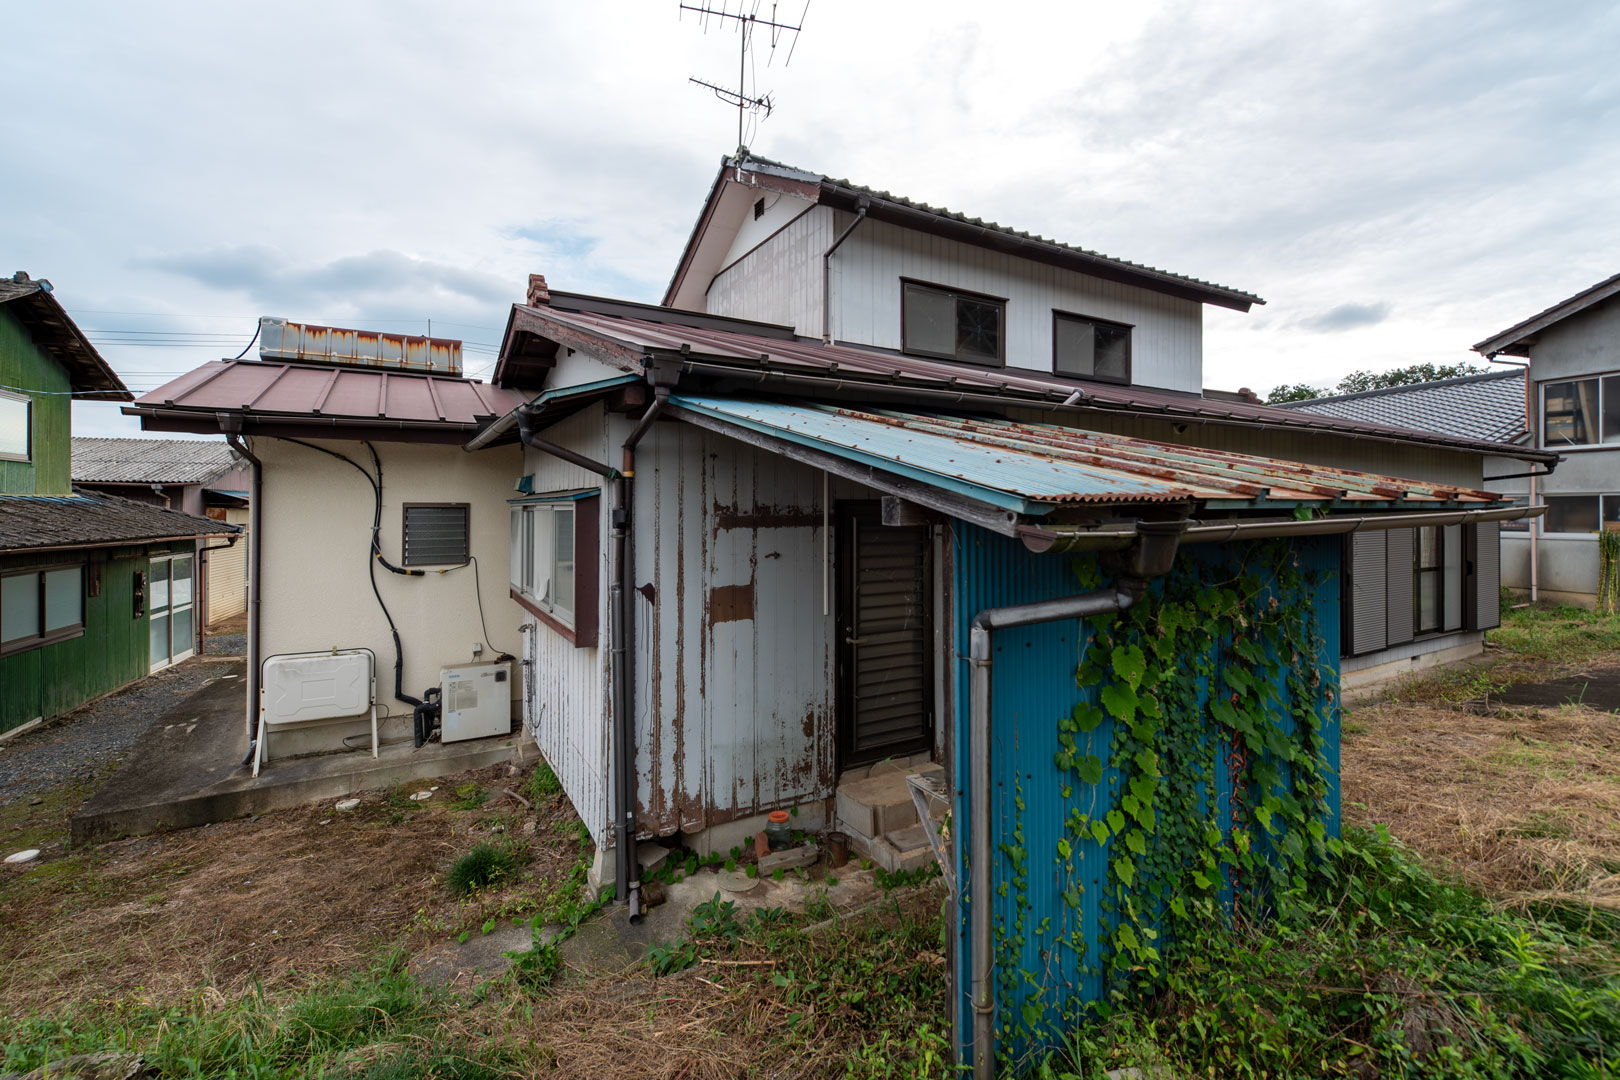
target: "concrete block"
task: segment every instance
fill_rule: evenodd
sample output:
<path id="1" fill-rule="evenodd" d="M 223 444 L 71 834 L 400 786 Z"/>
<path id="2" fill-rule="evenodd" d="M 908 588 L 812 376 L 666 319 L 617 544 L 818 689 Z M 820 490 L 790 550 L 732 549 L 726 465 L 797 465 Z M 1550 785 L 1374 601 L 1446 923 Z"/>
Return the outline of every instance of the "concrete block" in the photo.
<path id="1" fill-rule="evenodd" d="M 872 836 L 878 832 L 874 808 L 858 799 L 856 795 L 848 790 L 846 786 L 840 786 L 836 799 L 838 820 L 843 831 Z"/>
<path id="2" fill-rule="evenodd" d="M 807 844 L 767 855 L 758 860 L 758 874 L 762 877 L 768 877 L 777 869 L 790 869 L 814 864 L 819 857 L 819 847 L 814 844 Z"/>
<path id="3" fill-rule="evenodd" d="M 903 829 L 896 830 L 885 835 L 886 840 L 902 853 L 906 853 L 921 847 L 929 847 L 925 830 L 922 824 L 918 823 Z"/>

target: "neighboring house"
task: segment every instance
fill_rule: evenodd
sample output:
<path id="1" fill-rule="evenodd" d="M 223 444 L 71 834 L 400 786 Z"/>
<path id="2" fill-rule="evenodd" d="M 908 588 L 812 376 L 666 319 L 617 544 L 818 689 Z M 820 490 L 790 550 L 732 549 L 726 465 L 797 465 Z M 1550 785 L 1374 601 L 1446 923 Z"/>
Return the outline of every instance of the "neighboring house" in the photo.
<path id="1" fill-rule="evenodd" d="M 1480 443 L 1500 443 L 1500 453 L 1483 457 L 1483 488 L 1523 498 L 1528 492 L 1527 472 L 1547 470 L 1548 463 L 1533 466 L 1518 456 L 1532 444 L 1526 421 L 1525 377 L 1522 370 L 1485 373 L 1280 404 L 1282 409 L 1432 432 Z M 1440 554 L 1439 597 L 1425 594 L 1425 552 L 1434 548 L 1407 529 L 1402 536 L 1392 533 L 1389 542 L 1413 560 L 1416 584 L 1392 574 L 1385 583 L 1390 595 L 1400 594 L 1397 603 L 1414 605 L 1411 641 L 1401 651 L 1411 655 L 1399 658 L 1389 648 L 1392 638 L 1386 629 L 1384 648 L 1359 656 L 1348 650 L 1342 666 L 1346 689 L 1366 682 L 1368 678 L 1465 657 L 1480 651 L 1480 635 L 1463 629 L 1455 584 L 1462 570 L 1454 556 L 1458 546 L 1453 534 L 1446 533 Z M 1512 588 L 1527 584 L 1527 539 L 1533 518 L 1501 523 L 1501 581 Z M 1434 612 L 1423 612 L 1425 602 L 1443 612 L 1436 630 Z"/>
<path id="2" fill-rule="evenodd" d="M 101 492 L 224 521 L 246 530 L 248 523 L 248 470 L 224 441 L 86 437 L 72 438 L 72 472 L 74 485 L 82 491 Z M 250 538 L 245 535 L 238 540 L 211 541 L 203 547 L 199 561 L 199 594 L 203 600 L 201 619 L 205 627 L 247 612 L 247 567 Z"/>
<path id="3" fill-rule="evenodd" d="M 212 362 L 139 398 L 124 411 L 141 418 L 145 430 L 229 434 L 242 458 L 260 469 L 258 484 L 248 483 L 257 519 L 259 616 L 249 615 L 249 725 L 256 715 L 262 660 L 280 654 L 368 648 L 373 654 L 385 739 L 413 737 L 413 705 L 439 684 L 441 669 L 477 660 L 494 663 L 518 651 L 519 610 L 506 599 L 507 499 L 523 464 L 516 449 L 474 456 L 461 448 L 483 426 L 524 400 L 520 394 L 459 377 L 460 342 L 345 331 L 267 320 L 261 326 L 259 358 Z M 369 721 L 287 727 L 269 739 L 270 758 L 363 745 Z M 521 680 L 508 671 L 501 682 L 509 700 L 521 692 Z"/>
<path id="4" fill-rule="evenodd" d="M 73 395 L 128 401 L 132 396 L 53 296 L 49 283 L 20 274 L 0 281 L 0 688 L 0 733 L 58 715 L 159 668 L 193 655 L 200 629 L 195 614 L 194 572 L 198 539 L 235 536 L 236 529 L 227 524 L 72 486 L 70 464 L 70 404 Z"/>
<path id="5" fill-rule="evenodd" d="M 1595 604 L 1599 563 L 1597 533 L 1620 528 L 1620 277 L 1618 273 L 1473 346 L 1486 358 L 1523 357 L 1530 382 L 1529 404 L 1535 447 L 1561 456 L 1555 473 L 1518 481 L 1547 511 L 1532 531 L 1504 541 L 1504 579 L 1515 589 L 1534 589 L 1538 597 L 1588 606 Z"/>

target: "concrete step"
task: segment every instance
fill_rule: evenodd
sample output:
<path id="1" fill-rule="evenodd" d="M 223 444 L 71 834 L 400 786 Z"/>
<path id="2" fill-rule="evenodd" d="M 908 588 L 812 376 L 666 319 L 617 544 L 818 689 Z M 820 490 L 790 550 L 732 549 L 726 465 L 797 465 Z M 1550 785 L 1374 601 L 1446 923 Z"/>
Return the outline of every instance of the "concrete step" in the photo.
<path id="1" fill-rule="evenodd" d="M 874 773 L 864 778 L 842 782 L 838 785 L 836 802 L 838 819 L 845 830 L 871 837 L 877 837 L 918 823 L 918 817 L 906 778 L 911 771 L 926 775 L 943 776 L 943 768 L 938 765 L 930 764 Z"/>

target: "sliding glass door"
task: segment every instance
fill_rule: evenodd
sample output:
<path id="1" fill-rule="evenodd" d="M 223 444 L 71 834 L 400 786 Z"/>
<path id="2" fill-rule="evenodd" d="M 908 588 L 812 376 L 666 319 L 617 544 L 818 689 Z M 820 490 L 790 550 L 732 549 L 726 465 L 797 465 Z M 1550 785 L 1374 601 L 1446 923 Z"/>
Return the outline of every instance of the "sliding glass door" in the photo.
<path id="1" fill-rule="evenodd" d="M 193 578 L 194 556 L 186 554 L 156 557 L 151 560 L 149 575 L 149 599 L 148 603 L 151 671 L 191 657 L 194 651 L 194 597 Z"/>

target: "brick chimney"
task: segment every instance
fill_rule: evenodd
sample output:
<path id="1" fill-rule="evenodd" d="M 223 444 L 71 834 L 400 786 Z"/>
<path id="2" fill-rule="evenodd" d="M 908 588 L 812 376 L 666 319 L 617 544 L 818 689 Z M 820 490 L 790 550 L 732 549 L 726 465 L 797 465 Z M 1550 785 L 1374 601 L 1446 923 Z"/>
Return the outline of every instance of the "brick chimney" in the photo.
<path id="1" fill-rule="evenodd" d="M 549 291 L 544 276 L 539 274 L 529 274 L 526 297 L 526 305 L 532 307 L 549 306 L 550 300 Z"/>

